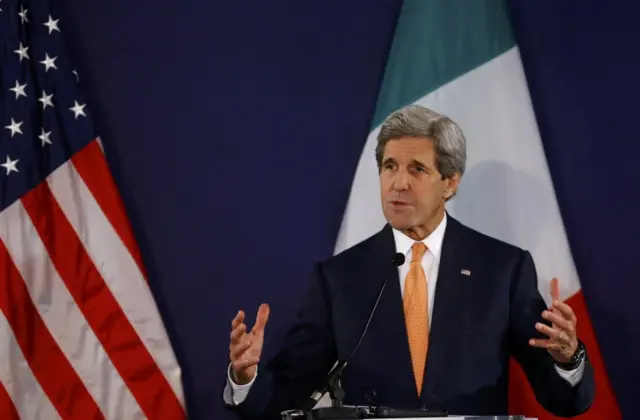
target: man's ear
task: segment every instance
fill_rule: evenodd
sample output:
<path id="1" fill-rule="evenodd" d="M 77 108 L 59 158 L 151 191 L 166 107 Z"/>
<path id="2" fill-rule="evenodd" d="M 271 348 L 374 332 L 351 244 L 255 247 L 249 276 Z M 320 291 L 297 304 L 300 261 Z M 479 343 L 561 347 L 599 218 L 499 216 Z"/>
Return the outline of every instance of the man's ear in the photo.
<path id="1" fill-rule="evenodd" d="M 455 172 L 452 176 L 444 179 L 445 183 L 446 183 L 444 192 L 444 196 L 445 200 L 450 199 L 456 192 L 458 188 L 460 181 L 460 174 Z"/>

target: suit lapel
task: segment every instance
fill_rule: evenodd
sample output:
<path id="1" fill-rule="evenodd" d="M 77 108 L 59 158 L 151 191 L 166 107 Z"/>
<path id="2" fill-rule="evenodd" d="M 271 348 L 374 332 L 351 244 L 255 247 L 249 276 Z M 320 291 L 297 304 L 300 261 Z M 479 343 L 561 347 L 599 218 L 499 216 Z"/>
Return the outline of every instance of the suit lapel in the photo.
<path id="1" fill-rule="evenodd" d="M 470 277 L 461 274 L 461 269 L 465 268 L 466 254 L 464 254 L 463 239 L 463 228 L 456 220 L 448 216 L 447 227 L 444 238 L 436 288 L 430 331 L 429 346 L 423 390 L 423 400 L 429 401 L 437 390 L 438 382 L 442 375 L 446 375 L 446 357 L 453 351 L 461 331 L 463 309 L 466 304 L 465 300 L 468 295 Z"/>

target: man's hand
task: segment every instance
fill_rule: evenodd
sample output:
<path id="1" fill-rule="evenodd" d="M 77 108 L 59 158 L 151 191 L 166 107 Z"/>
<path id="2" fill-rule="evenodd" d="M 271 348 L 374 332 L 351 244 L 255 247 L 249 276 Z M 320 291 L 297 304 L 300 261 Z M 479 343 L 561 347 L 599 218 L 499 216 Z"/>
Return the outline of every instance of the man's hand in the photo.
<path id="1" fill-rule="evenodd" d="M 541 323 L 536 323 L 536 329 L 542 333 L 549 337 L 549 339 L 530 339 L 529 344 L 535 347 L 546 348 L 556 362 L 562 363 L 566 363 L 570 361 L 577 350 L 579 345 L 576 330 L 577 319 L 573 311 L 570 306 L 560 300 L 558 281 L 556 277 L 551 280 L 551 295 L 553 302 L 551 310 L 546 310 L 542 313 L 542 317 L 551 322 L 551 328 Z"/>
<path id="2" fill-rule="evenodd" d="M 269 315 L 269 306 L 263 303 L 259 308 L 255 323 L 250 332 L 247 332 L 247 327 L 244 322 L 245 314 L 241 309 L 232 322 L 232 330 L 230 336 L 230 355 L 232 374 L 232 378 L 236 384 L 243 385 L 249 383 L 255 377 L 257 366 L 261 356 L 264 339 L 264 331 Z"/>

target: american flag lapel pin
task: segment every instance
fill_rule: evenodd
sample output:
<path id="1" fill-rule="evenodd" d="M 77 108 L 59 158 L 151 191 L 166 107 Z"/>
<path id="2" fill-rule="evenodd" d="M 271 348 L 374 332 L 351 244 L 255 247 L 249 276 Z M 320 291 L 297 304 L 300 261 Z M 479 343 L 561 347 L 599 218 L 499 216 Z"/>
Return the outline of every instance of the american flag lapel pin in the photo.
<path id="1" fill-rule="evenodd" d="M 471 274 L 471 271 L 467 269 L 462 269 L 461 272 L 461 274 L 468 276 L 472 275 Z"/>

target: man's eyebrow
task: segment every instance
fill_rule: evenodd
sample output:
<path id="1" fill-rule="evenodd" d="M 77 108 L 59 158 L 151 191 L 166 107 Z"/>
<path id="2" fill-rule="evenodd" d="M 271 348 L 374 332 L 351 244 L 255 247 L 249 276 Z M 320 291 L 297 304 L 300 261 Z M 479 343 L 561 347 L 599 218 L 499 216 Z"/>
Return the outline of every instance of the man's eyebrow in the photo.
<path id="1" fill-rule="evenodd" d="M 426 164 L 418 160 L 414 159 L 412 159 L 412 162 L 413 164 L 421 166 L 425 168 L 430 168 L 429 165 Z"/>

